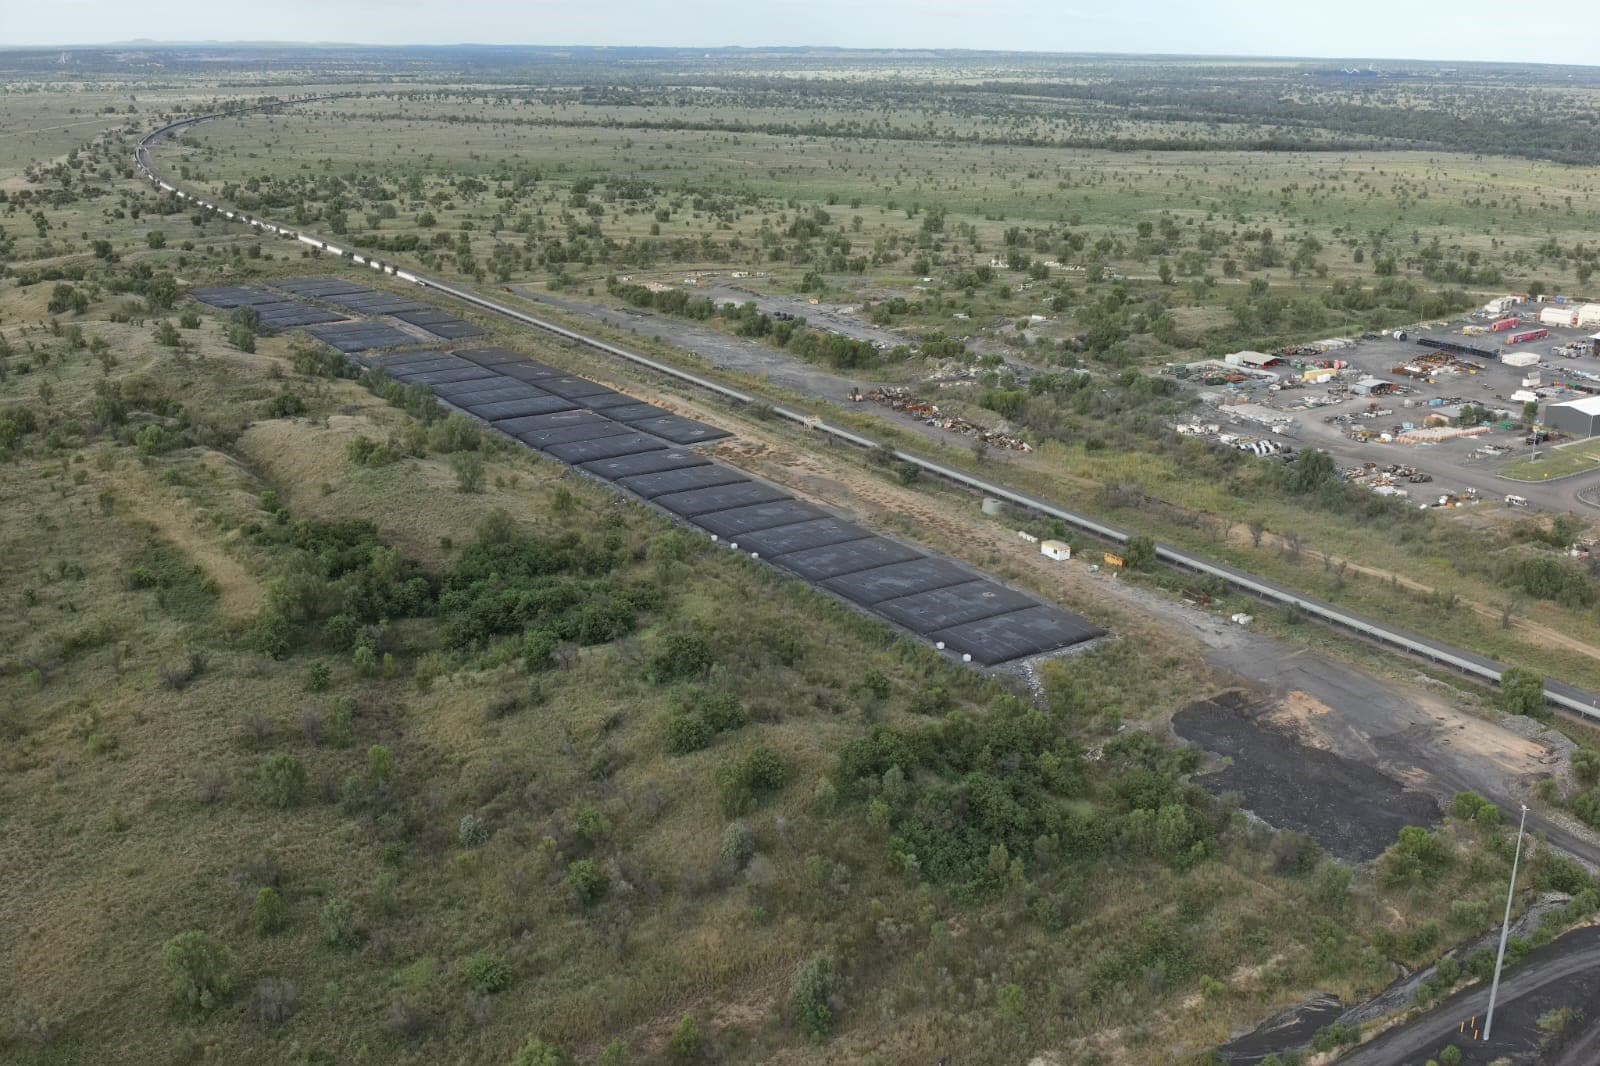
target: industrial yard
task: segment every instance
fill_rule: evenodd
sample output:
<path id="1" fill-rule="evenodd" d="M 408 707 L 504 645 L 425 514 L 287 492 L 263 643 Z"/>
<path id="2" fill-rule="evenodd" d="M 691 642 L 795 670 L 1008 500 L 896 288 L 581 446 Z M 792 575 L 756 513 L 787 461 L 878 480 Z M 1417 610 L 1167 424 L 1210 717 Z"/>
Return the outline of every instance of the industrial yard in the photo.
<path id="1" fill-rule="evenodd" d="M 1177 369 L 1198 395 L 1197 419 L 1179 424 L 1178 432 L 1199 435 L 1264 456 L 1285 457 L 1310 447 L 1335 455 L 1344 478 L 1424 506 L 1452 506 L 1503 501 L 1561 506 L 1567 492 L 1551 492 L 1537 484 L 1549 478 L 1520 476 L 1531 460 L 1570 440 L 1591 435 L 1563 417 L 1563 407 L 1600 393 L 1600 304 L 1591 304 L 1582 326 L 1576 309 L 1559 312 L 1570 325 L 1520 326 L 1540 319 L 1539 303 L 1497 301 L 1472 317 L 1385 333 L 1371 333 L 1296 346 L 1279 353 L 1246 353 Z M 1493 343 L 1524 333 L 1543 334 L 1515 345 Z M 1518 330 L 1490 331 L 1494 323 L 1518 321 Z M 1580 473 L 1589 468 L 1579 463 L 1560 473 Z M 1504 313 L 1528 306 L 1518 319 Z"/>

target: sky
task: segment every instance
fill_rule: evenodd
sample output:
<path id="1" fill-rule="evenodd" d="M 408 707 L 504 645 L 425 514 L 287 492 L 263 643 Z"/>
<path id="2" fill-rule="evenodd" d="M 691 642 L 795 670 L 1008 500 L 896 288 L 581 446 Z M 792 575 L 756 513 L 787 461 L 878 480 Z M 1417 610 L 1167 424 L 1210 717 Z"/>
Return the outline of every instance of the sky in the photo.
<path id="1" fill-rule="evenodd" d="M 546 0 L 0 0 L 0 46 L 93 44 L 138 39 L 169 41 L 315 41 L 378 44 L 457 44 L 726 46 L 816 46 L 1435 59 L 1595 64 L 1599 55 L 1583 33 L 1551 32 L 1558 24 L 1579 22 L 1582 4 L 1548 6 L 1518 33 L 1502 0 L 1130 0 L 1115 5 L 1095 0 L 607 0 L 602 3 Z"/>

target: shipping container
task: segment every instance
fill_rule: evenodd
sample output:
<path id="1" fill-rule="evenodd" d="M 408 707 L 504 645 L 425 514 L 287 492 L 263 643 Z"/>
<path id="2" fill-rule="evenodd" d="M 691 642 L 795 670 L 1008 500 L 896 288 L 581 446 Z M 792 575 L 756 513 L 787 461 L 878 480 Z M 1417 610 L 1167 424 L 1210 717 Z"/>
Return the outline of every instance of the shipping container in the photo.
<path id="1" fill-rule="evenodd" d="M 1514 329 L 1519 323 L 1520 319 L 1514 316 L 1509 317 L 1493 322 L 1488 328 L 1493 331 L 1502 331 Z"/>
<path id="2" fill-rule="evenodd" d="M 1514 333 L 1507 338 L 1507 344 L 1521 344 L 1544 339 L 1549 336 L 1547 329 L 1541 328 Z"/>
<path id="3" fill-rule="evenodd" d="M 1124 558 L 1118 555 L 1108 552 L 1104 552 L 1103 557 L 1104 563 L 1109 566 L 1120 569 L 1126 567 L 1126 562 Z"/>

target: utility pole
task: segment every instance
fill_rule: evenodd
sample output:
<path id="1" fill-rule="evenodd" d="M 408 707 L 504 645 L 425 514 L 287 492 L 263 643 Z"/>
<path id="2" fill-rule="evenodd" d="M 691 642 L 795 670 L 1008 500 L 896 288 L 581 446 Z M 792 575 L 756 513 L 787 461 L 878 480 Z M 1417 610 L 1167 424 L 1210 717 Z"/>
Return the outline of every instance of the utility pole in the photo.
<path id="1" fill-rule="evenodd" d="M 1509 925 L 1521 845 L 1528 809 L 1524 803 L 1521 807 L 1521 816 L 1504 918 L 1488 1004 L 1488 1010 L 1483 1031 L 1482 1039 L 1486 1041 L 1490 1039 L 1499 982 L 1508 937 Z"/>

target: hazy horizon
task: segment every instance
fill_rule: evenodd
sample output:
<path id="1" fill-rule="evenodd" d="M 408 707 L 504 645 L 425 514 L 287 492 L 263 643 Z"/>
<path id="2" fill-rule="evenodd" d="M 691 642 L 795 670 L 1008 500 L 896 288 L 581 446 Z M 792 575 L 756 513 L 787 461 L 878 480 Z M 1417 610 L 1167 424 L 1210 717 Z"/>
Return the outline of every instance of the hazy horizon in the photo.
<path id="1" fill-rule="evenodd" d="M 1287 10 L 1265 0 L 1223 0 L 1201 10 L 1177 0 L 1147 0 L 1111 11 L 1058 7 L 1033 0 L 998 0 L 979 9 L 932 0 L 887 0 L 869 7 L 835 0 L 779 0 L 757 7 L 728 0 L 692 0 L 671 6 L 619 0 L 604 8 L 551 2 L 511 4 L 495 0 L 466 0 L 443 7 L 414 0 L 285 0 L 271 9 L 221 9 L 199 0 L 171 0 L 136 6 L 112 0 L 62 0 L 55 4 L 0 12 L 0 48 L 109 47 L 142 40 L 171 45 L 257 44 L 391 47 L 449 45 L 584 47 L 927 49 L 1039 53 L 1441 62 L 1505 62 L 1592 66 L 1592 51 L 1580 35 L 1525 34 L 1506 39 L 1504 6 L 1480 0 L 1409 5 L 1354 0 L 1336 7 Z"/>

